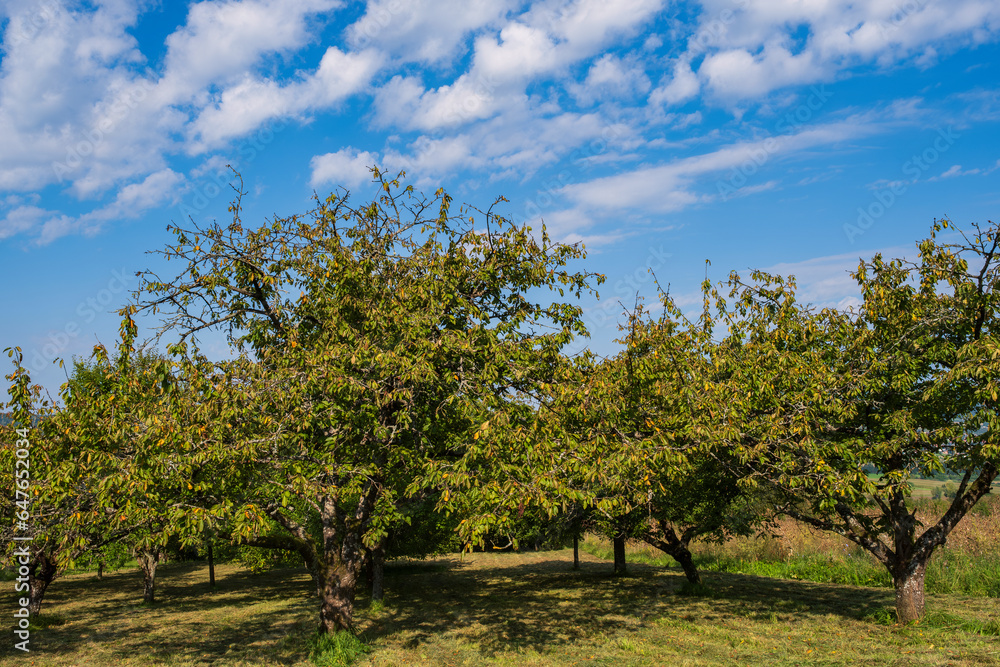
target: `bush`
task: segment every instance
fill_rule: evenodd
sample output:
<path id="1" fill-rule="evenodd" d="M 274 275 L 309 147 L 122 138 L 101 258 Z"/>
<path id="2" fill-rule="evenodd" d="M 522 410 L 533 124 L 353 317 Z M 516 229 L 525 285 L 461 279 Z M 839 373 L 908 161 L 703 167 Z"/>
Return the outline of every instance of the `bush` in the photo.
<path id="1" fill-rule="evenodd" d="M 241 545 L 237 548 L 235 560 L 256 575 L 276 568 L 303 566 L 302 557 L 294 552 L 275 549 L 268 549 Z"/>
<path id="2" fill-rule="evenodd" d="M 318 667 L 346 667 L 359 658 L 371 651 L 371 648 L 352 633 L 347 631 L 343 631 L 333 634 L 315 634 L 310 641 L 310 660 Z"/>

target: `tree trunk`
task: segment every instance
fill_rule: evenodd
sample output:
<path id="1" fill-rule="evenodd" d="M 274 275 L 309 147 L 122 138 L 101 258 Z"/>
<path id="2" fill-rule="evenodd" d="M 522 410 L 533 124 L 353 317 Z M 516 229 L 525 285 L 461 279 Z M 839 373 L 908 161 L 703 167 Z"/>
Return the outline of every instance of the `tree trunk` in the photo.
<path id="1" fill-rule="evenodd" d="M 344 630 L 351 630 L 353 626 L 353 609 L 357 579 L 357 568 L 342 564 L 336 567 L 328 567 L 324 573 L 324 582 L 321 594 L 320 623 L 318 630 L 321 634 L 328 633 L 334 633 Z"/>
<path id="2" fill-rule="evenodd" d="M 210 541 L 207 548 L 207 555 L 208 559 L 209 571 L 210 586 L 213 587 L 215 586 L 215 580 L 214 557 L 213 546 Z"/>
<path id="3" fill-rule="evenodd" d="M 573 538 L 573 570 L 580 570 L 579 549 L 579 535 L 574 533 Z"/>
<path id="4" fill-rule="evenodd" d="M 320 622 L 318 630 L 320 634 L 335 633 L 344 630 L 353 630 L 353 610 L 357 584 L 363 563 L 365 552 L 363 538 L 377 493 L 377 486 L 373 483 L 361 497 L 352 515 L 344 516 L 338 507 L 335 498 L 328 496 L 323 498 L 320 510 L 320 516 L 323 527 L 323 553 L 322 564 L 318 564 L 317 570 L 320 574 Z M 337 529 L 343 525 L 342 531 Z"/>
<path id="5" fill-rule="evenodd" d="M 627 568 L 626 563 L 625 545 L 626 539 L 624 535 L 617 535 L 613 537 L 614 560 L 614 573 L 618 575 L 622 575 L 626 573 Z"/>
<path id="6" fill-rule="evenodd" d="M 160 557 L 160 552 L 156 550 L 140 551 L 136 553 L 136 558 L 143 575 L 143 600 L 146 604 L 155 602 L 155 579 L 156 571 Z"/>
<path id="7" fill-rule="evenodd" d="M 98 565 L 97 577 L 99 580 L 103 579 L 104 560 L 99 560 Z"/>
<path id="8" fill-rule="evenodd" d="M 689 582 L 693 584 L 701 584 L 700 575 L 693 562 L 692 553 L 685 547 L 683 550 L 671 555 L 681 566 Z"/>
<path id="9" fill-rule="evenodd" d="M 35 555 L 29 568 L 28 580 L 29 590 L 29 601 L 28 612 L 31 617 L 35 617 L 39 615 L 42 602 L 47 589 L 56 576 L 58 570 L 55 559 L 45 552 L 40 552 Z"/>
<path id="10" fill-rule="evenodd" d="M 701 584 L 700 574 L 694 564 L 692 555 L 689 549 L 689 543 L 692 538 L 692 532 L 686 532 L 679 538 L 673 527 L 664 521 L 658 521 L 654 527 L 648 527 L 643 536 L 645 542 L 671 556 L 682 568 L 688 581 L 693 584 Z"/>
<path id="11" fill-rule="evenodd" d="M 898 569 L 894 576 L 895 599 L 898 624 L 906 624 L 922 619 L 925 611 L 925 577 L 927 562 L 911 562 L 908 567 Z"/>
<path id="12" fill-rule="evenodd" d="M 371 559 L 372 574 L 371 589 L 371 601 L 382 601 L 384 597 L 384 575 L 385 553 L 385 541 L 383 540 L 377 547 L 373 549 L 370 555 Z"/>

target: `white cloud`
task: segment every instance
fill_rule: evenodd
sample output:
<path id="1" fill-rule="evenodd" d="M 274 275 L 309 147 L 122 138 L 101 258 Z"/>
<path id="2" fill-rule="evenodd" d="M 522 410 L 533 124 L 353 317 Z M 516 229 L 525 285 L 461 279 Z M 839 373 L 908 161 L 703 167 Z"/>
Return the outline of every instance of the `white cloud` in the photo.
<path id="1" fill-rule="evenodd" d="M 283 85 L 273 80 L 262 79 L 247 73 L 243 80 L 223 90 L 218 102 L 205 108 L 191 125 L 190 134 L 193 140 L 188 149 L 189 153 L 197 153 L 221 145 L 235 137 L 243 136 L 259 127 L 267 121 L 279 117 L 293 116 L 330 107 L 365 87 L 377 70 L 381 62 L 381 56 L 373 50 L 349 54 L 329 46 L 316 72 L 301 77 L 299 81 Z"/>
<path id="2" fill-rule="evenodd" d="M 611 54 L 605 54 L 590 67 L 584 80 L 580 83 L 570 83 L 569 88 L 572 95 L 581 103 L 590 104 L 598 100 L 629 100 L 637 95 L 647 93 L 651 86 L 649 79 L 645 72 L 644 64 L 633 59 L 625 60 Z"/>
<path id="3" fill-rule="evenodd" d="M 346 52 L 330 46 L 316 67 L 280 81 L 263 77 L 258 71 L 272 58 L 297 52 L 315 39 L 314 18 L 337 8 L 342 0 L 214 0 L 191 3 L 185 22 L 166 38 L 162 74 L 142 69 L 145 59 L 130 31 L 138 21 L 138 3 L 127 0 L 108 0 L 91 7 L 52 1 L 41 4 L 14 1 L 4 4 L 3 12 L 10 17 L 4 30 L 0 66 L 0 132 L 4 137 L 4 149 L 0 155 L 0 190 L 36 191 L 52 184 L 61 184 L 69 195 L 99 201 L 90 212 L 72 216 L 31 207 L 8 212 L 3 224 L 4 234 L 40 232 L 44 242 L 64 233 L 84 233 L 101 228 L 112 216 L 130 217 L 124 207 L 129 197 L 137 197 L 139 183 L 148 188 L 168 182 L 167 173 L 180 177 L 168 166 L 174 154 L 219 148 L 277 116 L 304 119 L 308 113 L 327 109 L 365 88 L 383 59 L 376 51 Z"/>
<path id="4" fill-rule="evenodd" d="M 489 173 L 490 180 L 510 179 L 526 181 L 540 169 L 567 157 L 571 161 L 567 168 L 574 174 L 578 174 L 590 159 L 612 159 L 642 142 L 635 129 L 625 121 L 612 121 L 596 113 L 583 114 L 567 112 L 551 115 L 531 107 L 523 101 L 501 115 L 476 124 L 471 124 L 460 133 L 443 136 L 422 136 L 409 143 L 406 149 L 391 148 L 385 152 L 385 163 L 387 167 L 405 169 L 411 173 L 436 178 L 459 169 L 470 169 Z"/>
<path id="5" fill-rule="evenodd" d="M 142 57 L 126 29 L 135 22 L 136 12 L 128 3 L 105 3 L 92 12 L 71 11 L 60 3 L 50 2 L 41 7 L 32 3 L 16 3 L 8 8 L 10 18 L 3 37 L 3 58 L 0 62 L 0 133 L 3 137 L 4 149 L 0 154 L 0 188 L 8 190 L 35 190 L 60 179 L 53 165 L 67 159 L 79 147 L 88 154 L 84 156 L 88 165 L 100 163 L 113 151 L 105 123 L 134 83 L 136 76 L 131 70 Z M 113 126 L 120 131 L 123 119 L 113 117 Z M 75 172 L 76 176 L 87 172 L 84 168 Z"/>
<path id="6" fill-rule="evenodd" d="M 111 219 L 119 216 L 128 217 L 133 217 L 170 199 L 184 179 L 182 175 L 168 168 L 149 175 L 142 182 L 130 184 L 120 189 L 112 205 L 106 211 L 106 218 Z"/>
<path id="7" fill-rule="evenodd" d="M 310 183 L 313 187 L 329 185 L 335 186 L 356 187 L 372 179 L 371 166 L 381 166 L 378 155 L 365 151 L 357 151 L 351 148 L 345 148 L 336 152 L 314 156 L 310 162 L 312 172 Z"/>
<path id="8" fill-rule="evenodd" d="M 68 183 L 73 194 L 87 198 L 101 197 L 107 190 L 166 168 L 169 155 L 185 150 L 198 151 L 244 134 L 275 115 L 328 107 L 364 86 L 378 64 L 373 53 L 347 54 L 331 48 L 314 71 L 283 87 L 260 78 L 253 70 L 268 56 L 295 52 L 313 40 L 311 16 L 337 8 L 341 0 L 260 0 L 196 2 L 190 6 L 185 24 L 168 36 L 162 75 L 140 70 L 145 58 L 129 31 L 138 20 L 137 3 L 124 0 L 101 2 L 94 8 L 52 2 L 42 3 L 15 2 L 4 6 L 10 17 L 3 38 L 4 57 L 0 64 L 0 130 L 6 141 L 0 159 L 0 189 L 34 191 L 53 183 Z"/>
<path id="9" fill-rule="evenodd" d="M 377 117 L 383 125 L 395 123 L 406 129 L 432 130 L 457 127 L 467 123 L 491 118 L 521 104 L 525 97 L 527 84 L 544 76 L 564 77 L 570 65 L 595 56 L 614 38 L 638 29 L 658 12 L 663 4 L 662 0 L 620 0 L 611 4 L 600 0 L 577 0 L 568 4 L 540 3 L 503 25 L 498 35 L 482 34 L 475 38 L 471 68 L 450 83 L 426 91 L 416 77 L 395 77 L 376 94 Z"/>
<path id="10" fill-rule="evenodd" d="M 0 239 L 8 238 L 17 234 L 28 232 L 38 226 L 43 219 L 51 215 L 51 213 L 43 209 L 33 205 L 24 205 L 13 208 L 0 222 Z"/>
<path id="11" fill-rule="evenodd" d="M 486 35 L 476 39 L 475 56 L 475 68 L 484 78 L 501 82 L 527 80 L 540 74 L 550 72 L 569 61 L 568 54 L 564 55 L 565 51 L 557 49 L 556 41 L 548 32 L 539 27 L 528 25 L 518 22 L 513 22 L 501 29 L 498 40 Z"/>
<path id="12" fill-rule="evenodd" d="M 826 72 L 814 59 L 814 54 L 807 51 L 795 56 L 782 46 L 768 43 L 761 54 L 755 56 L 742 49 L 730 50 L 707 56 L 698 71 L 706 80 L 709 88 L 715 96 L 725 99 L 736 99 L 757 98 L 775 89 L 790 85 L 817 81 L 826 77 Z"/>
<path id="13" fill-rule="evenodd" d="M 170 169 L 163 169 L 147 176 L 141 181 L 126 185 L 119 190 L 115 198 L 108 204 L 78 216 L 68 216 L 57 211 L 47 210 L 31 204 L 16 206 L 0 221 L 0 239 L 19 234 L 33 236 L 38 244 L 44 245 L 69 234 L 92 235 L 102 230 L 109 223 L 136 218 L 174 199 L 185 179 L 182 175 Z"/>
<path id="14" fill-rule="evenodd" d="M 561 192 L 577 204 L 608 210 L 635 209 L 661 213 L 675 211 L 716 198 L 716 194 L 698 194 L 695 186 L 698 178 L 707 174 L 722 172 L 748 164 L 762 166 L 775 156 L 785 155 L 813 147 L 828 145 L 878 131 L 877 125 L 869 119 L 854 118 L 843 122 L 816 126 L 793 134 L 725 146 L 708 153 L 680 159 L 666 164 L 650 166 L 565 187 Z M 775 183 L 770 182 L 755 186 L 757 191 L 774 188 Z"/>
<path id="15" fill-rule="evenodd" d="M 311 15 L 332 10 L 341 4 L 339 0 L 274 0 L 210 1 L 194 3 L 189 10 L 186 24 L 167 38 L 166 70 L 156 93 L 162 105 L 181 104 L 204 97 L 206 88 L 211 84 L 224 83 L 242 79 L 247 71 L 258 65 L 265 54 L 297 50 L 311 40 L 306 19 Z"/>
<path id="16" fill-rule="evenodd" d="M 813 258 L 797 262 L 782 263 L 763 268 L 764 272 L 784 276 L 795 275 L 797 286 L 796 296 L 799 301 L 810 304 L 818 308 L 830 307 L 845 308 L 861 305 L 861 294 L 856 280 L 850 276 L 851 272 L 856 271 L 861 260 L 869 261 L 875 254 L 880 253 L 887 258 L 906 258 L 913 254 L 913 247 L 895 246 L 877 250 L 849 253 Z"/>
<path id="17" fill-rule="evenodd" d="M 75 3 L 7 0 L 0 11 L 6 17 L 0 65 L 0 190 L 32 192 L 58 183 L 64 195 L 95 201 L 93 213 L 62 217 L 33 201 L 7 208 L 1 234 L 30 233 L 39 228 L 78 230 L 89 228 L 150 178 L 164 179 L 187 153 L 218 160 L 227 146 L 277 118 L 308 122 L 353 97 L 373 92 L 375 128 L 426 134 L 366 155 L 435 179 L 464 169 L 489 173 L 489 179 L 529 179 L 541 169 L 569 159 L 574 175 L 565 192 L 575 204 L 602 207 L 620 194 L 643 210 L 676 210 L 710 198 L 695 187 L 701 175 L 738 165 L 760 142 L 734 143 L 719 150 L 632 171 L 652 189 L 599 179 L 587 193 L 578 181 L 588 165 L 643 159 L 649 149 L 670 150 L 680 143 L 663 135 L 702 121 L 701 110 L 682 116 L 674 107 L 702 96 L 740 111 L 786 87 L 834 79 L 858 64 L 928 63 L 958 47 L 995 39 L 1000 29 L 1000 5 L 990 0 L 919 0 L 915 2 L 827 0 L 702 0 L 702 14 L 692 26 L 662 15 L 666 0 L 465 0 L 368 0 L 361 19 L 338 35 L 323 27 L 345 3 L 341 0 L 205 0 L 190 3 L 184 22 L 160 44 L 142 45 L 147 54 L 166 48 L 161 61 L 149 64 L 132 34 L 146 3 L 133 0 Z M 345 149 L 315 158 L 311 178 L 357 180 L 359 149 Z M 816 133 L 829 125 L 781 139 L 780 154 L 833 139 Z M 563 107 L 567 91 L 581 107 L 600 103 L 599 113 L 567 113 Z M 777 186 L 764 178 L 741 193 Z M 604 147 L 578 156 L 573 152 L 600 142 Z M 683 147 L 719 139 L 693 136 Z M 958 168 L 940 178 L 978 173 Z M 649 97 L 648 108 L 635 108 L 637 98 Z M 318 42 L 332 33 L 337 45 Z"/>
<path id="18" fill-rule="evenodd" d="M 670 80 L 653 91 L 650 96 L 650 102 L 654 104 L 673 105 L 687 101 L 696 95 L 700 89 L 700 84 L 698 78 L 692 70 L 688 62 L 682 60 L 675 64 Z"/>
<path id="19" fill-rule="evenodd" d="M 849 0 L 823 0 L 807 2 L 796 0 L 776 0 L 765 2 L 702 0 L 703 14 L 688 44 L 688 57 L 706 54 L 698 73 L 717 98 L 729 102 L 758 99 L 771 91 L 792 85 L 830 81 L 839 72 L 862 62 L 872 62 L 889 68 L 909 58 L 922 67 L 934 61 L 941 52 L 994 39 L 1000 31 L 1000 4 L 989 0 L 915 0 L 907 3 L 882 0 L 860 3 Z"/>
<path id="20" fill-rule="evenodd" d="M 591 217 L 581 208 L 573 208 L 538 212 L 538 216 L 525 220 L 536 234 L 540 234 L 543 224 L 548 235 L 555 241 L 571 244 L 582 243 L 591 251 L 603 246 L 611 245 L 629 235 L 622 231 L 615 231 L 604 233 L 588 233 L 595 224 L 595 220 Z"/>
<path id="21" fill-rule="evenodd" d="M 419 81 L 411 77 L 395 77 L 376 93 L 377 122 L 383 126 L 394 124 L 407 129 L 432 130 L 455 127 L 496 115 L 500 104 L 510 105 L 517 102 L 516 98 L 499 92 L 496 83 L 468 75 L 462 75 L 453 84 L 445 85 L 431 91 L 425 91 Z"/>
<path id="22" fill-rule="evenodd" d="M 365 14 L 346 30 L 350 45 L 358 50 L 373 46 L 404 62 L 413 61 L 431 63 L 438 63 L 454 56 L 471 33 L 485 27 L 498 24 L 507 13 L 517 8 L 521 3 L 514 0 L 368 0 Z"/>
<path id="23" fill-rule="evenodd" d="M 939 175 L 927 180 L 935 180 L 946 179 L 955 177 L 979 174 L 983 172 L 978 168 L 974 168 L 962 171 L 961 165 L 954 165 Z"/>
<path id="24" fill-rule="evenodd" d="M 150 210 L 175 199 L 185 179 L 182 175 L 168 168 L 149 174 L 140 182 L 132 183 L 121 188 L 113 201 L 102 207 L 76 217 L 61 215 L 54 216 L 42 224 L 38 239 L 39 244 L 46 244 L 62 236 L 77 233 L 87 235 L 93 235 L 100 231 L 109 223 L 130 219 L 137 219 Z"/>

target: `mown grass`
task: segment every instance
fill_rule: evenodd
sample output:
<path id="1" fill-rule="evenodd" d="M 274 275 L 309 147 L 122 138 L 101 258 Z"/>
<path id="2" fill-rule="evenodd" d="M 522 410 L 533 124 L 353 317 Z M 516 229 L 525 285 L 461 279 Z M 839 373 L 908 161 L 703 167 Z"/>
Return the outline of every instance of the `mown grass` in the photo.
<path id="1" fill-rule="evenodd" d="M 948 480 L 922 479 L 915 479 L 911 479 L 912 489 L 912 495 L 914 498 L 927 499 L 931 498 L 936 489 L 946 489 L 948 484 Z M 1000 481 L 991 487 L 994 494 L 1000 493 Z M 957 488 L 958 482 L 951 479 L 951 485 Z"/>
<path id="2" fill-rule="evenodd" d="M 628 577 L 613 577 L 610 563 L 585 553 L 580 571 L 572 571 L 570 550 L 525 554 L 479 554 L 389 565 L 387 569 L 387 598 L 381 606 L 371 608 L 364 597 L 359 599 L 357 621 L 361 639 L 373 649 L 355 665 L 805 665 L 1000 665 L 1000 639 L 995 632 L 1000 615 L 996 599 L 930 595 L 928 622 L 900 629 L 891 624 L 892 591 L 716 572 L 705 573 L 706 589 L 678 595 L 685 581 L 679 570 L 633 562 Z M 161 567 L 158 604 L 142 606 L 139 574 L 125 571 L 109 574 L 101 582 L 91 573 L 72 574 L 54 583 L 44 610 L 64 622 L 35 630 L 30 656 L 14 655 L 5 641 L 0 665 L 80 665 L 130 667 L 135 665 L 214 666 L 306 665 L 317 610 L 307 573 L 296 569 L 251 575 L 232 565 L 217 566 L 217 588 L 209 589 L 204 565 L 168 564 Z M 0 584 L 0 598 L 11 600 L 11 583 Z"/>

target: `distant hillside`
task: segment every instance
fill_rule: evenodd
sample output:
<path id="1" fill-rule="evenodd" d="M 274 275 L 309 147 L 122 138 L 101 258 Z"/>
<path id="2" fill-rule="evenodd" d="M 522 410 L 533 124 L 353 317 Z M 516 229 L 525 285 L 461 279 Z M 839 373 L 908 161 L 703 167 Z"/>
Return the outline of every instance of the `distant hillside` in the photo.
<path id="1" fill-rule="evenodd" d="M 14 419 L 11 413 L 0 413 L 0 426 L 4 426 L 13 423 Z M 33 423 L 37 422 L 37 417 L 33 417 L 32 421 Z"/>

